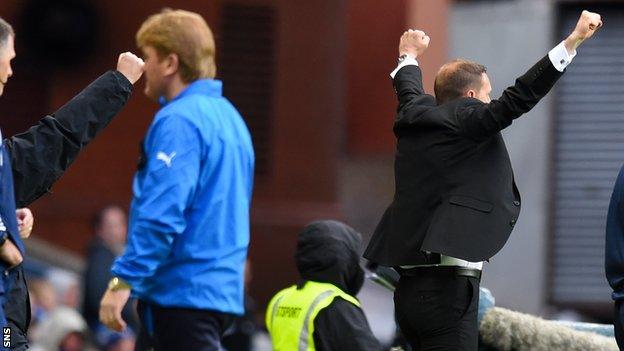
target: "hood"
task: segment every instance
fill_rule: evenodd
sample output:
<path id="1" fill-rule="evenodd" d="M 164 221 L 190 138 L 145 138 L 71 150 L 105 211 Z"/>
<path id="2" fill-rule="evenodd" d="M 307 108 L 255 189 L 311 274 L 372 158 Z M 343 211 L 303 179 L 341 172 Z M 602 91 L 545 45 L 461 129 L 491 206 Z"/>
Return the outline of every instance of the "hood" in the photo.
<path id="1" fill-rule="evenodd" d="M 361 235 L 348 225 L 334 220 L 324 220 L 311 223 L 302 230 L 298 237 L 295 259 L 298 270 L 303 279 L 307 280 L 330 283 L 338 287 L 354 297 L 362 287 L 364 280 L 364 272 L 360 265 L 360 256 L 359 252 L 362 242 Z"/>

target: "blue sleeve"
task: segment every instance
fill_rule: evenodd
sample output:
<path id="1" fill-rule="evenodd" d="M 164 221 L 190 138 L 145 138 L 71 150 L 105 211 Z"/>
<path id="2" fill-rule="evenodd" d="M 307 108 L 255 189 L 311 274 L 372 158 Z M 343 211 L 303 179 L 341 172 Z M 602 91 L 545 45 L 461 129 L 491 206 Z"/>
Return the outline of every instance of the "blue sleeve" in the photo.
<path id="1" fill-rule="evenodd" d="M 127 245 L 125 253 L 114 262 L 112 269 L 112 274 L 125 280 L 133 286 L 137 286 L 146 278 L 152 276 L 169 254 L 176 236 L 182 234 L 186 227 L 185 211 L 193 196 L 199 176 L 201 155 L 201 139 L 197 127 L 190 121 L 183 117 L 172 115 L 159 118 L 151 128 L 145 141 L 145 157 L 147 161 L 145 168 L 139 171 L 135 180 L 134 198 L 131 210 Z"/>

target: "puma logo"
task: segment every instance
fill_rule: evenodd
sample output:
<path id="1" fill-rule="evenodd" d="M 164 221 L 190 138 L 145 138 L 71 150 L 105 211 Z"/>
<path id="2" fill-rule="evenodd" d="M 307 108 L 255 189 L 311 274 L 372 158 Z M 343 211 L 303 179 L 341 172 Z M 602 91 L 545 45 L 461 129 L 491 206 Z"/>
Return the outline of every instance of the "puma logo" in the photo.
<path id="1" fill-rule="evenodd" d="M 167 167 L 171 167 L 171 164 L 173 159 L 176 155 L 176 152 L 173 152 L 169 155 L 161 151 L 160 150 L 157 154 L 157 159 L 163 161 Z"/>

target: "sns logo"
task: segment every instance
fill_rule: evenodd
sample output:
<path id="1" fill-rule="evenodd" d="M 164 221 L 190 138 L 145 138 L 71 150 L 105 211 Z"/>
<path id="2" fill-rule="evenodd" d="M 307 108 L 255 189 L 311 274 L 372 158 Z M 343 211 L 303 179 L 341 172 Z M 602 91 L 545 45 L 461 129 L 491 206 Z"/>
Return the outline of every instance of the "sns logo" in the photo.
<path id="1" fill-rule="evenodd" d="M 171 164 L 173 159 L 176 155 L 176 152 L 172 152 L 172 153 L 168 155 L 165 153 L 161 151 L 160 150 L 157 154 L 157 159 L 163 161 L 167 167 L 171 167 Z"/>
<path id="2" fill-rule="evenodd" d="M 11 329 L 8 327 L 4 327 L 3 330 L 3 347 L 6 348 L 10 348 L 11 346 Z"/>

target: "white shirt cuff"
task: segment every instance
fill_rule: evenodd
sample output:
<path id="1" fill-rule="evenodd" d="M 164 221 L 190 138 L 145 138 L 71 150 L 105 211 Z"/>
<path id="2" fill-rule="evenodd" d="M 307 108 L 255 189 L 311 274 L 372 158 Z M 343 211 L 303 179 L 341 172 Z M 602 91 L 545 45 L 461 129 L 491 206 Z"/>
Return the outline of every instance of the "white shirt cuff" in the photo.
<path id="1" fill-rule="evenodd" d="M 563 72 L 568 65 L 569 65 L 577 54 L 575 50 L 572 54 L 569 54 L 565 46 L 563 41 L 552 49 L 548 54 L 549 58 L 554 66 L 558 71 Z"/>
<path id="2" fill-rule="evenodd" d="M 416 59 L 412 57 L 409 56 L 406 58 L 401 62 L 398 65 L 390 74 L 390 76 L 393 80 L 399 70 L 404 67 L 410 65 L 414 65 L 418 66 L 418 63 Z"/>

